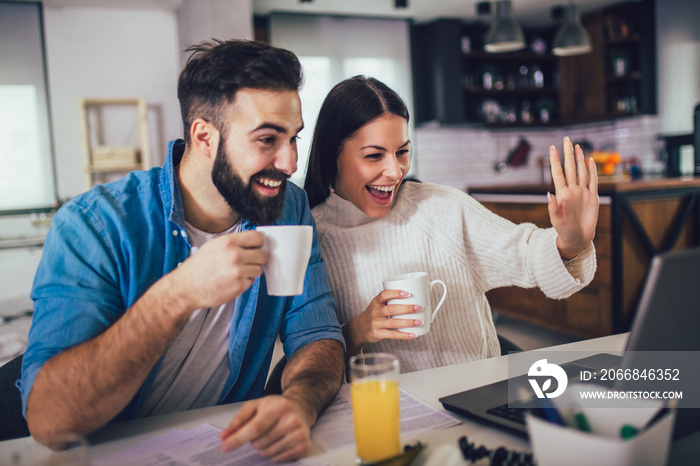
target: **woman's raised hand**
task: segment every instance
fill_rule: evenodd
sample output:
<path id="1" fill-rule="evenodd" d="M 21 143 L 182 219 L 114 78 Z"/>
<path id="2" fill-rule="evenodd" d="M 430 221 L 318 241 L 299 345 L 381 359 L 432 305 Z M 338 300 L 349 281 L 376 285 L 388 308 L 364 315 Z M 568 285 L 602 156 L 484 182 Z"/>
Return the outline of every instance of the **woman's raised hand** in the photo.
<path id="1" fill-rule="evenodd" d="M 578 145 L 574 148 L 570 140 L 567 136 L 564 140 L 564 165 L 563 170 L 558 151 L 554 146 L 550 146 L 550 161 L 555 194 L 548 193 L 549 199 L 548 208 L 551 222 L 558 234 L 557 245 L 562 258 L 570 259 L 578 255 L 594 239 L 599 207 L 598 192 L 598 181 L 595 163 L 591 157 L 585 162 L 583 151 Z"/>

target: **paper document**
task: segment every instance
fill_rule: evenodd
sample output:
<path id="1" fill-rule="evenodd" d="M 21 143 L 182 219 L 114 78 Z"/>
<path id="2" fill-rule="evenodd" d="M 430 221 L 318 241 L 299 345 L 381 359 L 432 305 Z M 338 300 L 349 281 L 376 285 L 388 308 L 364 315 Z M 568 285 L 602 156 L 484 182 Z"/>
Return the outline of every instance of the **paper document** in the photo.
<path id="1" fill-rule="evenodd" d="M 312 429 L 312 437 L 326 452 L 354 445 L 354 432 L 350 388 L 350 384 L 345 384 L 332 404 L 328 407 Z M 403 390 L 400 390 L 400 431 L 402 437 L 410 437 L 428 431 L 443 429 L 461 424 L 460 420 L 442 411 L 435 409 L 421 400 Z"/>
<path id="2" fill-rule="evenodd" d="M 126 465 L 171 466 L 270 466 L 276 464 L 271 461 L 260 456 L 250 443 L 243 446 L 231 452 L 224 452 L 220 450 L 221 441 L 218 436 L 222 429 L 208 424 L 204 424 L 191 430 L 175 429 L 149 440 L 129 448 L 124 449 L 104 458 L 96 460 L 91 464 L 98 466 L 121 466 Z M 300 460 L 289 464 L 296 466 L 330 466 L 326 463 L 312 460 Z"/>

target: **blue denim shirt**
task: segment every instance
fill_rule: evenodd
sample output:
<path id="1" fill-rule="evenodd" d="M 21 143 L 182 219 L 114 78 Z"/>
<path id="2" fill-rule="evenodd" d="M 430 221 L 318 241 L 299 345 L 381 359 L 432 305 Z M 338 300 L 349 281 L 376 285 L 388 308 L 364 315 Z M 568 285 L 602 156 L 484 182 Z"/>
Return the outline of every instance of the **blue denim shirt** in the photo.
<path id="1" fill-rule="evenodd" d="M 34 281 L 31 297 L 34 301 L 34 315 L 19 383 L 24 412 L 29 394 L 38 372 L 48 359 L 62 351 L 98 335 L 121 317 L 154 283 L 189 257 L 191 247 L 186 234 L 181 196 L 174 170 L 184 153 L 184 140 L 170 142 L 168 156 L 162 168 L 133 172 L 118 181 L 97 186 L 67 202 L 54 216 Z M 276 337 L 279 333 L 286 354 L 290 356 L 298 349 L 315 340 L 332 339 L 344 343 L 320 251 L 315 226 L 304 191 L 289 182 L 285 195 L 284 207 L 276 224 L 302 224 L 314 226 L 313 246 L 302 295 L 291 297 L 267 296 L 264 274 L 235 301 L 229 340 L 230 373 L 218 404 L 247 400 L 261 395 L 270 364 Z M 114 420 L 134 419 L 158 369 L 158 362 L 134 398 Z M 254 229 L 254 225 L 244 221 L 242 230 Z"/>

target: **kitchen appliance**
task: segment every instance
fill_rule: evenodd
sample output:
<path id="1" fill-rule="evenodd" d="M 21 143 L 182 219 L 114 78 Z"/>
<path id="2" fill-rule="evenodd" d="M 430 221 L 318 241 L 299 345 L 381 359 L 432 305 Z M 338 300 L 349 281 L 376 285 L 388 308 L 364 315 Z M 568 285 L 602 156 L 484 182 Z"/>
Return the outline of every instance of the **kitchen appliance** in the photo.
<path id="1" fill-rule="evenodd" d="M 694 132 L 688 134 L 666 135 L 660 135 L 659 138 L 664 141 L 664 158 L 666 162 L 666 176 L 671 177 L 678 177 L 683 175 L 682 170 L 682 154 L 686 153 L 693 148 Z M 696 167 L 695 172 L 697 175 L 697 157 L 698 151 L 695 149 L 696 157 Z"/>
<path id="2" fill-rule="evenodd" d="M 694 107 L 693 118 L 693 132 L 687 134 L 665 135 L 659 135 L 659 139 L 663 140 L 665 144 L 664 150 L 665 154 L 667 176 L 673 177 L 687 175 L 700 176 L 700 102 Z"/>

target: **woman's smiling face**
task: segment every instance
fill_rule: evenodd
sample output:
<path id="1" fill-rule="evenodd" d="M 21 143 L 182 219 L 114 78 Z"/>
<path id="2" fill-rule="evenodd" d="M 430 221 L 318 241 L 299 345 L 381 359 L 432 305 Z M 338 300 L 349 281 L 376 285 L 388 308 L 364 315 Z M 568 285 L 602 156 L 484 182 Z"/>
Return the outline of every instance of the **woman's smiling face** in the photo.
<path id="1" fill-rule="evenodd" d="M 385 113 L 360 128 L 355 135 L 344 142 L 342 151 L 337 160 L 337 176 L 333 187 L 339 196 L 351 202 L 359 209 L 367 215 L 374 218 L 384 217 L 390 210 L 399 187 L 410 168 L 410 145 L 407 120 L 397 115 Z"/>

